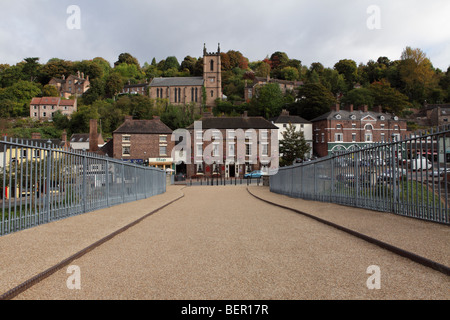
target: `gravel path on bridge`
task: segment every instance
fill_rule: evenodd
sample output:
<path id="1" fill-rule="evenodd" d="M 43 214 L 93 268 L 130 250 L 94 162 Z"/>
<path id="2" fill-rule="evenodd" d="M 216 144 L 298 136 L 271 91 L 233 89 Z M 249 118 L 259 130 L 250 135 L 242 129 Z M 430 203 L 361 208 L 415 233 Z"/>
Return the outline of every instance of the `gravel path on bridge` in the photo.
<path id="1" fill-rule="evenodd" d="M 16 299 L 115 299 L 202 300 L 333 299 L 449 299 L 450 278 L 443 274 L 406 259 L 331 227 L 285 209 L 278 208 L 256 199 L 248 193 L 245 186 L 227 187 L 192 187 L 183 189 L 184 197 L 148 218 L 72 263 L 81 269 L 81 290 L 68 290 L 66 283 L 69 276 L 64 268 L 20 295 Z M 368 279 L 367 268 L 373 265 L 380 266 L 381 288 L 377 290 L 369 290 L 366 284 Z M 169 194 L 180 189 L 170 189 Z M 303 210 L 309 210 L 306 203 Z"/>

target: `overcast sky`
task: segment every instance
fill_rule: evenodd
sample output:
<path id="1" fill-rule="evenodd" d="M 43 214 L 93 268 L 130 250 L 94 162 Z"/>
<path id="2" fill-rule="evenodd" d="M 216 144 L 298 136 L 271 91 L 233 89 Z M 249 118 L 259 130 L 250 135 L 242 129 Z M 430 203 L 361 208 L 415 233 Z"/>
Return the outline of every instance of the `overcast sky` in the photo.
<path id="1" fill-rule="evenodd" d="M 209 51 L 216 51 L 220 41 L 222 51 L 237 50 L 251 61 L 261 60 L 277 51 L 285 52 L 291 59 L 297 59 L 307 66 L 314 62 L 320 62 L 327 67 L 332 67 L 341 59 L 352 59 L 361 64 L 385 55 L 392 60 L 397 60 L 406 46 L 423 49 L 435 67 L 445 71 L 450 65 L 450 0 L 442 0 L 258 0 L 50 0 L 0 0 L 0 63 L 16 64 L 27 57 L 39 57 L 41 63 L 46 63 L 51 57 L 75 61 L 103 57 L 113 65 L 120 53 L 128 52 L 137 58 L 141 65 L 155 58 L 159 61 L 169 56 L 176 56 L 180 62 L 188 55 L 198 57 L 202 56 L 204 42 Z M 74 12 L 66 13 L 70 5 L 77 5 L 80 10 L 79 20 Z"/>

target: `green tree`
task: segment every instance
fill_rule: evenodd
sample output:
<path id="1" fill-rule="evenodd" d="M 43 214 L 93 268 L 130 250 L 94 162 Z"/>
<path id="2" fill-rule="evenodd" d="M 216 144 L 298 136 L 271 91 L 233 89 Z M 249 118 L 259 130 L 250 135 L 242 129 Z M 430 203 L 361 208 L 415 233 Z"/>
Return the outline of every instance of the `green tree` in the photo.
<path id="1" fill-rule="evenodd" d="M 286 129 L 282 134 L 282 138 L 280 141 L 279 148 L 281 157 L 280 164 L 281 166 L 292 165 L 296 159 L 304 159 L 306 154 L 310 152 L 311 148 L 307 143 L 305 139 L 303 131 L 296 131 L 295 126 L 290 123 Z"/>
<path id="2" fill-rule="evenodd" d="M 290 110 L 292 114 L 298 115 L 308 120 L 311 120 L 325 113 L 330 111 L 330 107 L 336 103 L 336 100 L 332 93 L 326 87 L 319 83 L 307 83 L 299 88 L 297 98 L 297 102 L 291 105 Z"/>
<path id="3" fill-rule="evenodd" d="M 56 87 L 48 84 L 44 86 L 42 90 L 42 96 L 47 97 L 58 97 L 59 95 L 59 93 Z"/>
<path id="4" fill-rule="evenodd" d="M 256 96 L 254 99 L 256 110 L 259 115 L 264 117 L 267 119 L 279 115 L 281 111 L 285 104 L 285 100 L 282 92 L 278 84 L 271 83 L 256 88 Z"/>
<path id="5" fill-rule="evenodd" d="M 122 89 L 124 84 L 121 76 L 117 73 L 111 73 L 113 74 L 109 75 L 105 83 L 105 93 L 107 97 L 111 98 L 115 96 Z"/>
<path id="6" fill-rule="evenodd" d="M 26 79 L 23 79 L 33 82 L 36 80 L 40 70 L 41 66 L 38 61 L 39 61 L 39 57 L 36 57 L 32 58 L 26 58 L 24 59 L 24 63 L 22 71 Z"/>
<path id="7" fill-rule="evenodd" d="M 382 106 L 385 111 L 398 115 L 402 115 L 401 114 L 405 108 L 411 106 L 407 96 L 406 96 L 394 88 L 393 89 L 387 81 L 382 81 L 371 84 L 369 88 L 374 98 L 374 105 L 378 105 Z"/>
<path id="8" fill-rule="evenodd" d="M 358 88 L 360 89 L 355 89 L 351 90 L 343 97 L 341 101 L 345 104 L 348 105 L 361 106 L 366 105 L 370 107 L 373 107 L 375 100 L 373 94 L 373 93 L 370 89 L 362 88 Z"/>
<path id="9" fill-rule="evenodd" d="M 169 70 L 170 69 L 174 69 L 177 71 L 179 71 L 180 67 L 180 65 L 176 57 L 174 56 L 170 56 L 165 59 L 164 64 L 162 70 L 165 71 Z"/>
<path id="10" fill-rule="evenodd" d="M 336 63 L 334 67 L 339 73 L 343 75 L 347 85 L 347 89 L 349 90 L 353 89 L 354 84 L 356 83 L 358 74 L 357 75 L 357 70 L 358 70 L 356 62 L 350 59 L 343 59 Z"/>
<path id="11" fill-rule="evenodd" d="M 293 67 L 287 66 L 288 67 L 284 67 L 280 72 L 281 78 L 287 80 L 292 81 L 299 80 L 300 75 L 298 69 Z"/>
<path id="12" fill-rule="evenodd" d="M 133 57 L 130 53 L 121 53 L 118 58 L 118 62 L 117 60 L 114 64 L 114 68 L 115 67 L 124 63 L 130 65 L 134 65 L 139 69 L 140 69 L 140 65 L 137 58 Z"/>

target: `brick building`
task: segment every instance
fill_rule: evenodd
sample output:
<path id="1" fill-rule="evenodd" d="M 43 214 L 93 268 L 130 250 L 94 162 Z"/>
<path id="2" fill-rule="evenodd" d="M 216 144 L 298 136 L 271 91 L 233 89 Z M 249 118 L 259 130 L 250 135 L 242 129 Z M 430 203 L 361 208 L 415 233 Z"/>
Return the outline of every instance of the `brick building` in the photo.
<path id="1" fill-rule="evenodd" d="M 274 163 L 267 159 L 273 156 L 278 160 L 278 143 L 273 146 L 272 137 L 278 142 L 278 128 L 272 123 L 261 117 L 249 117 L 245 114 L 241 117 L 218 117 L 206 116 L 199 120 L 202 130 L 197 130 L 196 124 L 191 125 L 188 129 L 191 139 L 191 158 L 188 162 L 186 168 L 187 177 L 204 177 L 218 176 L 227 178 L 242 177 L 247 173 L 257 170 L 268 171 L 272 164 Z M 210 138 L 205 135 L 207 131 L 212 134 Z"/>
<path id="2" fill-rule="evenodd" d="M 172 168 L 174 162 L 171 155 L 174 144 L 171 140 L 172 130 L 168 127 L 157 117 L 151 120 L 134 120 L 130 117 L 127 117 L 124 123 L 118 129 L 113 132 L 113 158 L 120 159 L 130 162 L 141 164 L 148 161 L 149 165 L 165 169 Z"/>
<path id="3" fill-rule="evenodd" d="M 215 104 L 215 100 L 223 98 L 222 89 L 221 64 L 220 45 L 217 52 L 209 53 L 204 46 L 203 56 L 204 68 L 202 77 L 166 77 L 154 78 L 149 85 L 149 97 L 154 98 L 167 99 L 170 104 L 181 105 L 193 103 L 199 106 L 203 104 L 211 109 Z M 203 101 L 203 91 L 205 89 L 206 101 Z"/>
<path id="4" fill-rule="evenodd" d="M 77 111 L 77 100 L 64 100 L 58 97 L 45 97 L 39 98 L 33 98 L 30 104 L 30 117 L 37 120 L 51 120 L 55 112 L 60 111 L 64 115 L 70 116 Z"/>
<path id="5" fill-rule="evenodd" d="M 261 77 L 255 77 L 252 82 L 246 81 L 244 92 L 244 100 L 249 101 L 255 96 L 257 88 L 265 85 L 274 83 L 279 85 L 281 92 L 284 94 L 291 91 L 295 93 L 303 83 L 302 81 L 292 81 L 276 79 L 270 78 L 270 76 L 265 77 L 267 78 Z"/>
<path id="6" fill-rule="evenodd" d="M 121 94 L 134 94 L 147 95 L 148 97 L 148 93 L 149 83 L 147 79 L 144 83 L 135 84 L 131 84 L 131 82 L 127 82 L 129 83 L 123 87 L 120 93 Z"/>
<path id="7" fill-rule="evenodd" d="M 352 105 L 346 110 L 342 110 L 338 104 L 327 113 L 312 120 L 313 125 L 314 153 L 320 157 L 324 157 L 333 154 L 333 152 L 348 151 L 368 146 L 376 142 L 387 142 L 392 140 L 392 137 L 399 139 L 407 134 L 407 124 L 406 120 L 401 119 L 394 115 L 381 112 L 381 107 L 376 107 L 373 111 L 369 111 L 367 106 L 363 106 L 358 110 L 354 110 Z"/>
<path id="8" fill-rule="evenodd" d="M 78 70 L 77 75 L 71 75 L 66 78 L 64 75 L 60 78 L 52 78 L 48 84 L 55 86 L 60 94 L 60 96 L 67 99 L 73 96 L 78 97 L 84 94 L 90 87 L 89 75 L 85 77 L 84 73 L 80 73 Z"/>

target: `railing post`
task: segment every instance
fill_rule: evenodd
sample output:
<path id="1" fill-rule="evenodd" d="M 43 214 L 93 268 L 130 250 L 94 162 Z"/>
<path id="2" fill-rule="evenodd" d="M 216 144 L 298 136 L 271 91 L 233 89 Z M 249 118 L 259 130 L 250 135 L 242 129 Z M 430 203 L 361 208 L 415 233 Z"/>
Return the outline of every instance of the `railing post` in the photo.
<path id="1" fill-rule="evenodd" d="M 46 205 L 45 203 L 46 208 L 47 222 L 50 222 L 50 187 L 51 169 L 52 153 L 51 146 L 49 146 L 48 154 L 47 158 L 46 179 L 47 179 L 46 184 Z"/>
<path id="2" fill-rule="evenodd" d="M 82 187 L 83 197 L 83 212 L 87 212 L 87 192 L 86 188 L 87 176 L 87 159 L 86 154 L 83 154 L 83 183 Z"/>
<path id="3" fill-rule="evenodd" d="M 106 189 L 106 202 L 108 208 L 110 206 L 110 202 L 109 195 L 110 194 L 109 187 L 109 161 L 110 160 L 106 159 L 106 164 L 105 171 L 106 175 L 105 179 Z"/>

